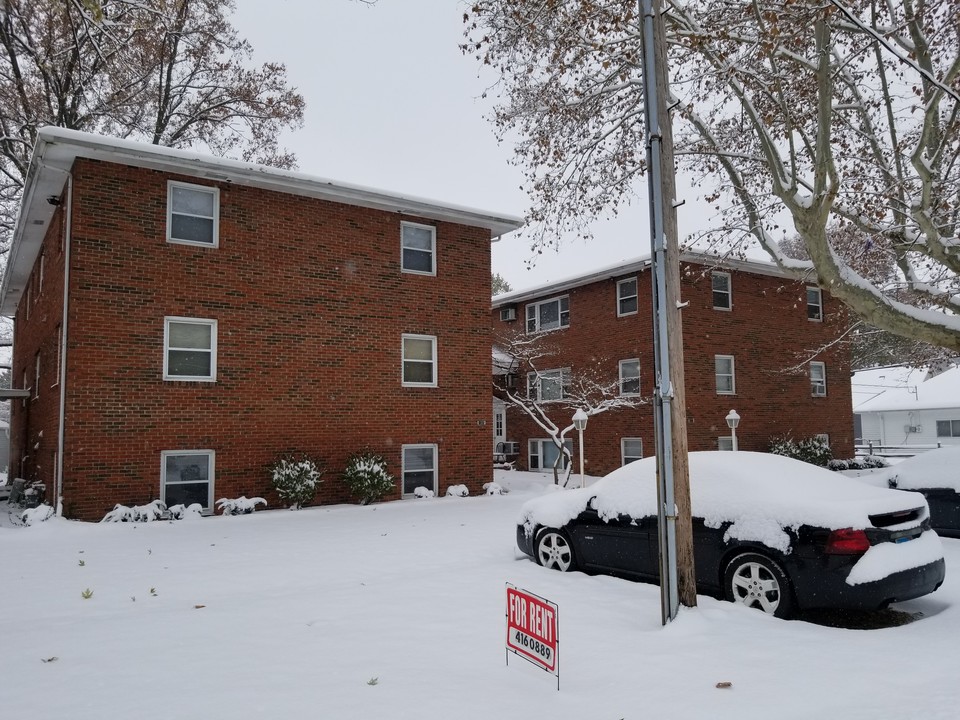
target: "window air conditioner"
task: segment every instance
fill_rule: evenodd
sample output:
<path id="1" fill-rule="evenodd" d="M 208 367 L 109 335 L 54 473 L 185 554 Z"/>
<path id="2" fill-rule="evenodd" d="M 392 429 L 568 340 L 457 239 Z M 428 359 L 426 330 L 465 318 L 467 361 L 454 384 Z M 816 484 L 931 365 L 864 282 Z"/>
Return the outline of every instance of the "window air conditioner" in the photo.
<path id="1" fill-rule="evenodd" d="M 516 307 L 505 307 L 500 309 L 500 317 L 501 321 L 516 321 Z"/>
<path id="2" fill-rule="evenodd" d="M 504 454 L 509 455 L 519 455 L 519 443 L 514 441 L 508 441 L 503 443 L 503 450 Z"/>

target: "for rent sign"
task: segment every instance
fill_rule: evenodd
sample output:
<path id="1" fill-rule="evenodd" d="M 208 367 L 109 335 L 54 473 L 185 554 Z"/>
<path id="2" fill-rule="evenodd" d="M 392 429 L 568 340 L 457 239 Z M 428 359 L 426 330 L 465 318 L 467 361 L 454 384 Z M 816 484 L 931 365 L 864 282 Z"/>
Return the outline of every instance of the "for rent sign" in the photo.
<path id="1" fill-rule="evenodd" d="M 558 609 L 555 604 L 507 583 L 507 649 L 552 673 L 558 675 Z"/>

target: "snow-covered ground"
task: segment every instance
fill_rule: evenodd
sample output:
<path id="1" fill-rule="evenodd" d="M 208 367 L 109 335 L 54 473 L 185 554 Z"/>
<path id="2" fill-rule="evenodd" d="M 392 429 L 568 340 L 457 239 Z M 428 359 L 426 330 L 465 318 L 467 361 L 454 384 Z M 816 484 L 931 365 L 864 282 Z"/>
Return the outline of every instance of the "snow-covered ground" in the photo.
<path id="1" fill-rule="evenodd" d="M 897 607 L 924 617 L 907 625 L 876 630 L 835 629 L 800 621 L 787 622 L 705 597 L 666 628 L 660 626 L 659 590 L 654 585 L 543 570 L 515 549 L 514 528 L 522 502 L 549 489 L 546 476 L 504 471 L 496 479 L 513 490 L 507 495 L 394 502 L 370 506 L 335 506 L 168 523 L 79 524 L 56 519 L 28 528 L 0 527 L 0 688 L 3 717 L 48 720 L 97 718 L 328 718 L 446 720 L 535 717 L 562 720 L 664 717 L 729 719 L 810 718 L 956 718 L 960 694 L 955 678 L 960 662 L 960 541 L 943 539 L 948 567 L 946 584 L 935 594 Z M 559 605 L 560 691 L 553 677 L 513 655 L 505 666 L 505 583 L 537 593 Z"/>

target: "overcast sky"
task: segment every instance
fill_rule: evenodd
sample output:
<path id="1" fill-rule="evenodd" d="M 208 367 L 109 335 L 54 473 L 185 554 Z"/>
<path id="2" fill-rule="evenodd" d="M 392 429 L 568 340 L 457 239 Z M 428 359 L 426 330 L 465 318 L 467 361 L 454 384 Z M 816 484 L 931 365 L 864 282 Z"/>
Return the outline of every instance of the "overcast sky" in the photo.
<path id="1" fill-rule="evenodd" d="M 285 62 L 290 81 L 307 100 L 305 127 L 285 137 L 285 145 L 297 154 L 301 171 L 333 179 L 514 215 L 524 215 L 527 207 L 520 170 L 510 165 L 511 148 L 498 145 L 491 125 L 485 118 L 492 105 L 480 96 L 496 76 L 479 77 L 477 61 L 461 54 L 463 3 L 458 0 L 382 0 L 371 6 L 355 0 L 272 0 L 267 6 L 260 0 L 238 0 L 234 26 L 253 44 L 256 62 Z M 572 240 L 558 254 L 550 250 L 537 257 L 534 269 L 527 269 L 526 261 L 533 257 L 528 243 L 508 236 L 494 245 L 493 267 L 517 289 L 537 285 L 650 252 L 644 198 L 613 222 L 598 224 L 594 243 Z"/>

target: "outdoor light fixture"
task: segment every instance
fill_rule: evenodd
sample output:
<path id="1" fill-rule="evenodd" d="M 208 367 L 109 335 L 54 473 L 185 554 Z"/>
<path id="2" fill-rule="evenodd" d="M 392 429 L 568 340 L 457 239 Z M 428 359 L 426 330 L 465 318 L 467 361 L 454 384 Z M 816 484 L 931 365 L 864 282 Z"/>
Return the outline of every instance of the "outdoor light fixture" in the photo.
<path id="1" fill-rule="evenodd" d="M 738 450 L 738 446 L 736 433 L 736 429 L 740 421 L 740 415 L 732 408 L 725 418 L 727 425 L 731 430 L 732 448 L 733 452 Z"/>
<path id="2" fill-rule="evenodd" d="M 581 488 L 585 487 L 584 468 L 584 456 L 583 433 L 587 426 L 588 416 L 581 407 L 574 414 L 572 419 L 573 423 L 579 434 L 579 446 L 580 464 Z"/>

